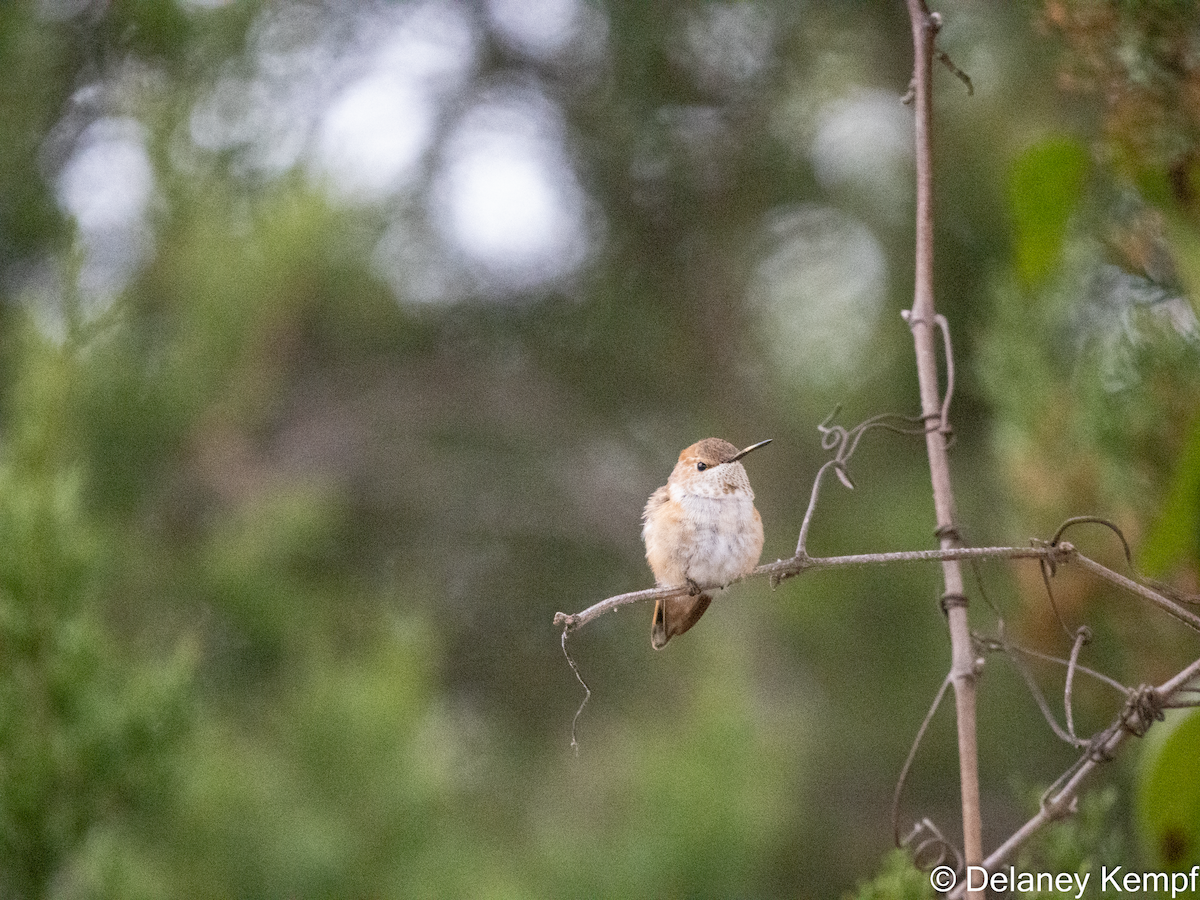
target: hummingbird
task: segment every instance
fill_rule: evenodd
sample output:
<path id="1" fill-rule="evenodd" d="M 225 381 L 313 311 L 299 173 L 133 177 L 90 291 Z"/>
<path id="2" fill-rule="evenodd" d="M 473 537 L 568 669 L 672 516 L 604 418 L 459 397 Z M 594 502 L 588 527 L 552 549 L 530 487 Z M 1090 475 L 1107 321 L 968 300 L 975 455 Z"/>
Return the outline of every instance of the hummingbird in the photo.
<path id="1" fill-rule="evenodd" d="M 756 568 L 765 540 L 760 516 L 753 504 L 754 495 L 741 459 L 754 450 L 771 442 L 767 439 L 740 450 L 725 440 L 710 437 L 683 449 L 666 485 L 651 493 L 643 513 L 643 535 L 647 559 L 659 587 L 689 587 L 689 596 L 656 600 L 650 640 L 654 649 L 662 649 L 671 638 L 689 630 L 704 613 L 713 599 L 701 586 L 722 586 Z"/>

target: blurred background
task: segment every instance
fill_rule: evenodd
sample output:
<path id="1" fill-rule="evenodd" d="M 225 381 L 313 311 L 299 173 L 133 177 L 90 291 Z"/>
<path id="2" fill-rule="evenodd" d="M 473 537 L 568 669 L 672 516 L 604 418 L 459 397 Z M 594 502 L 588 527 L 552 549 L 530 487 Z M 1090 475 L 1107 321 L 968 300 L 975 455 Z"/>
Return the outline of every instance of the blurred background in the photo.
<path id="1" fill-rule="evenodd" d="M 0 9 L 0 897 L 329 897 L 839 897 L 877 874 L 893 839 L 889 811 L 898 771 L 950 661 L 936 568 L 865 569 L 738 585 L 661 654 L 649 648 L 650 606 L 625 607 L 572 636 L 571 651 L 594 692 L 569 743 L 580 696 L 551 618 L 652 583 L 640 538 L 640 510 L 685 445 L 706 436 L 775 443 L 747 461 L 767 533 L 764 560 L 790 556 L 822 453 L 817 426 L 840 405 L 839 423 L 918 409 L 910 336 L 899 315 L 912 301 L 911 31 L 902 2 L 490 0 L 27 0 Z M 1191 2 L 947 2 L 940 43 L 974 88 L 937 67 L 937 303 L 952 325 L 957 366 L 952 460 L 964 537 L 976 545 L 1048 539 L 1067 515 L 1102 514 L 1125 530 L 1141 569 L 1195 592 L 1200 540 L 1200 329 L 1200 15 Z M 1198 721 L 1179 714 L 1104 770 L 1102 804 L 1053 849 L 1057 865 L 1175 866 L 1200 861 L 1200 790 Z M 934 519 L 922 439 L 872 431 L 850 466 L 857 490 L 828 483 L 809 538 L 814 555 L 933 547 Z M 979 693 L 986 841 L 991 848 L 1036 809 L 1037 794 L 1077 756 L 1053 737 L 1011 662 L 991 658 Z M 1054 583 L 1065 626 L 1094 629 L 1083 660 L 1130 685 L 1164 679 L 1196 655 L 1196 637 L 1139 602 L 1067 570 Z M 987 563 L 971 586 L 973 626 L 1048 653 L 1070 653 L 1036 567 Z M 960 840 L 952 704 L 935 717 L 904 795 L 904 822 L 927 815 Z M 1074 713 L 1080 734 L 1107 723 L 1123 700 L 1107 687 L 1080 684 Z M 1122 566 L 1119 542 L 1096 526 L 1069 534 L 1089 554 Z M 1029 662 L 1061 716 L 1062 669 Z"/>

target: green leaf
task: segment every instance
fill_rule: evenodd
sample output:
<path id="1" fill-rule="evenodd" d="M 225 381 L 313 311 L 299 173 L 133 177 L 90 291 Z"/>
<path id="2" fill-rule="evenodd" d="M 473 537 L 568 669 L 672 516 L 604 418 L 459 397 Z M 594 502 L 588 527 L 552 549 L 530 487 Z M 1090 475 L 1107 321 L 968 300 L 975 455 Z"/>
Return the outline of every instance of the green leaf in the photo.
<path id="1" fill-rule="evenodd" d="M 1138 824 L 1144 844 L 1156 865 L 1172 869 L 1186 868 L 1200 862 L 1200 768 L 1195 765 L 1200 756 L 1200 712 L 1193 711 L 1171 723 L 1164 738 L 1152 741 L 1142 761 L 1138 787 Z"/>
<path id="2" fill-rule="evenodd" d="M 1008 179 L 1008 197 L 1016 234 L 1016 269 L 1027 285 L 1041 280 L 1055 267 L 1060 256 L 1069 219 L 1077 206 L 1090 163 L 1086 150 L 1078 140 L 1064 136 L 1055 136 L 1042 141 L 1027 150 L 1015 161 Z"/>
<path id="3" fill-rule="evenodd" d="M 1143 544 L 1140 555 L 1140 568 L 1151 574 L 1162 575 L 1182 559 L 1194 560 L 1200 556 L 1200 418 L 1193 424 L 1164 501 L 1160 518 Z"/>

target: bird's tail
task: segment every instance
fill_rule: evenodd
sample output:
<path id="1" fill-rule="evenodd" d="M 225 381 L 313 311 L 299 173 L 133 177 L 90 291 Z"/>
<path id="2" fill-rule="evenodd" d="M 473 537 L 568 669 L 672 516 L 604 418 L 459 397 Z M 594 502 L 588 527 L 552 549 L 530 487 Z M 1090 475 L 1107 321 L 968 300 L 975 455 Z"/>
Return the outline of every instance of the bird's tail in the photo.
<path id="1" fill-rule="evenodd" d="M 703 593 L 692 596 L 670 597 L 656 601 L 652 626 L 651 641 L 654 649 L 662 649 L 672 637 L 683 634 L 693 626 L 707 609 L 712 600 L 711 594 Z"/>

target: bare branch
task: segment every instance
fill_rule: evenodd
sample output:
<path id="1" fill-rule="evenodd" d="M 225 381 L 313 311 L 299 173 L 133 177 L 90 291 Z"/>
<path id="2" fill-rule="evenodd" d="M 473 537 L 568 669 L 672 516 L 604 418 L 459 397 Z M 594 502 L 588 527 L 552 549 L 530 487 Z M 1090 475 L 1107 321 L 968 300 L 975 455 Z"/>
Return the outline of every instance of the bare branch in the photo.
<path id="1" fill-rule="evenodd" d="M 956 512 L 947 454 L 947 412 L 939 395 L 937 361 L 933 330 L 937 324 L 934 296 L 932 105 L 932 65 L 935 37 L 942 23 L 939 15 L 930 12 L 924 0 L 907 0 L 914 46 L 913 98 L 916 175 L 916 232 L 914 302 L 908 321 L 913 335 L 923 419 L 927 425 L 934 420 L 940 424 L 936 430 L 927 428 L 926 443 L 938 530 L 943 550 L 957 544 Z M 956 559 L 943 561 L 944 596 L 965 599 L 946 608 L 951 641 L 950 679 L 954 685 L 963 825 L 963 849 L 966 865 L 976 865 L 982 858 L 982 822 L 979 789 L 974 658 L 961 569 Z M 948 331 L 941 323 L 947 358 L 952 358 Z M 972 891 L 973 897 L 982 900 L 982 891 Z"/>
<path id="2" fill-rule="evenodd" d="M 1100 764 L 1110 759 L 1129 735 L 1142 736 L 1156 720 L 1162 719 L 1164 709 L 1200 706 L 1200 658 L 1158 687 L 1129 688 L 1078 663 L 1082 648 L 1090 639 L 1091 631 L 1083 625 L 1073 635 L 1070 659 L 1063 660 L 1010 644 L 1001 639 L 974 637 L 978 647 L 985 651 L 1002 651 L 1012 660 L 1027 683 L 1036 702 L 1057 737 L 1086 751 L 1044 794 L 1039 811 L 980 864 L 991 871 L 1004 862 L 1046 824 L 1074 813 L 1082 781 Z M 1082 554 L 1069 542 L 1034 543 L 1042 549 L 1058 546 L 1059 554 L 1039 558 L 1047 579 L 1059 564 L 1076 562 L 1103 579 L 1148 600 L 1173 617 L 1196 629 L 1200 619 L 1168 594 L 1117 573 Z M 1072 711 L 1072 688 L 1076 672 L 1096 678 L 1126 695 L 1123 709 L 1106 728 L 1084 741 L 1075 735 Z M 1017 660 L 1016 652 L 1064 665 L 1067 669 L 1064 691 L 1067 728 L 1059 727 L 1031 673 Z M 1128 546 L 1120 532 L 1112 523 L 1092 517 L 1078 517 L 1068 520 L 1056 533 L 1055 542 L 1070 525 L 1086 522 L 1102 523 L 1120 535 L 1129 560 Z M 896 791 L 900 791 L 912 757 L 911 751 Z M 963 884 L 949 895 L 953 899 L 963 897 Z M 945 691 L 944 683 L 933 703 L 935 709 Z M 929 716 L 918 733 L 918 740 L 927 727 Z"/>
<path id="3" fill-rule="evenodd" d="M 757 577 L 768 576 L 774 584 L 810 570 L 907 562 L 944 562 L 948 560 L 985 559 L 1028 559 L 1065 561 L 1077 552 L 1071 544 L 1064 542 L 1056 546 L 1044 544 L 1026 547 L 985 547 L 979 548 L 955 547 L 939 550 L 904 551 L 823 557 L 795 556 L 759 566 L 752 572 L 724 585 L 698 585 L 701 591 L 715 590 Z M 581 628 L 600 616 L 628 604 L 689 594 L 688 586 L 645 589 L 611 596 L 575 614 L 556 612 L 553 623 L 569 632 Z"/>
<path id="4" fill-rule="evenodd" d="M 1101 764 L 1112 759 L 1117 748 L 1130 736 L 1142 736 L 1154 721 L 1162 718 L 1162 710 L 1171 706 L 1179 693 L 1188 691 L 1187 685 L 1200 675 L 1200 658 L 1156 688 L 1146 687 L 1129 692 L 1125 707 L 1112 723 L 1090 742 L 1088 749 L 1066 773 L 1043 796 L 1039 811 L 981 863 L 985 869 L 993 871 L 1005 862 L 1026 842 L 1046 824 L 1071 814 L 1075 811 L 1079 789 L 1089 774 Z M 961 886 L 947 896 L 953 900 L 963 895 Z"/>
<path id="5" fill-rule="evenodd" d="M 1081 565 L 1104 579 L 1146 599 L 1158 606 L 1170 615 L 1195 630 L 1200 631 L 1200 616 L 1169 599 L 1162 593 L 1113 571 L 1105 566 L 1077 552 L 1073 558 Z"/>
<path id="6" fill-rule="evenodd" d="M 1189 666 L 1163 684 L 1160 688 L 1164 695 L 1174 697 L 1183 692 L 1194 691 L 1198 689 L 1185 687 L 1188 683 L 1200 677 L 1200 659 L 1198 659 Z"/>
<path id="7" fill-rule="evenodd" d="M 599 602 L 574 615 L 556 611 L 554 618 L 554 625 L 563 627 L 568 632 L 584 626 L 597 617 L 627 604 L 647 600 L 656 600 L 661 598 L 686 595 L 690 591 L 686 585 L 676 587 L 646 589 L 613 596 Z"/>

